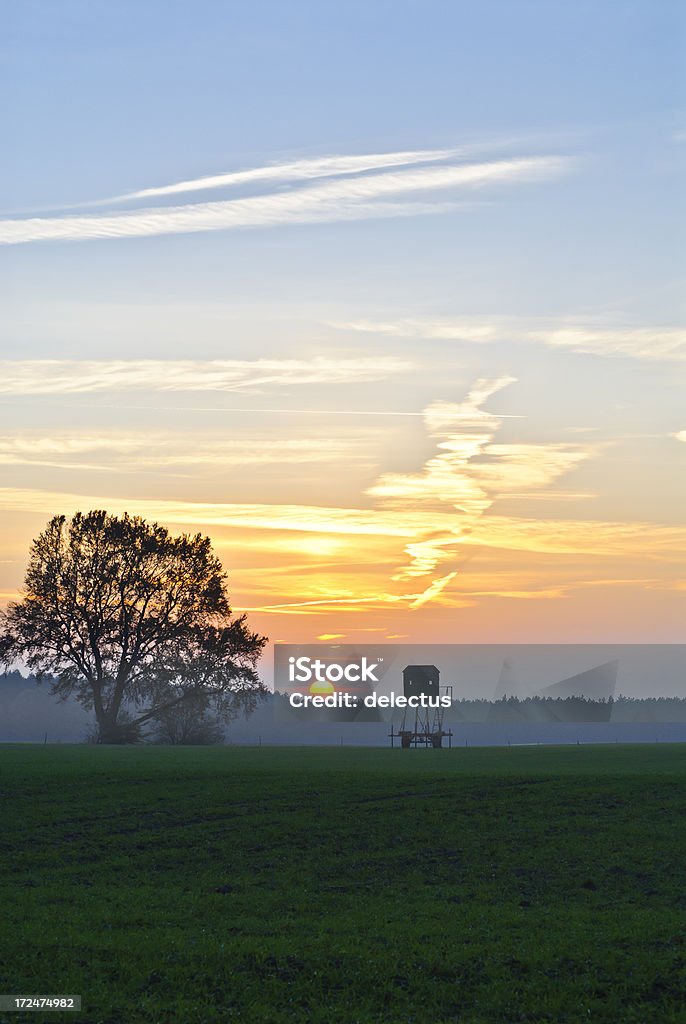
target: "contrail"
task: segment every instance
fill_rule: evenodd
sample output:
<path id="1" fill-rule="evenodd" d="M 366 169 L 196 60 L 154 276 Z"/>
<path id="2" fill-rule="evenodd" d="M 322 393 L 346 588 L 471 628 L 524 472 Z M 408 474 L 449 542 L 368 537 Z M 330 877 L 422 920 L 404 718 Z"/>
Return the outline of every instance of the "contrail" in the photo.
<path id="1" fill-rule="evenodd" d="M 118 214 L 45 218 L 39 217 L 0 220 L 0 243 L 11 244 L 51 240 L 81 240 L 144 237 L 159 235 L 232 229 L 409 215 L 445 210 L 446 202 L 404 204 L 403 197 L 420 192 L 433 192 L 552 178 L 565 171 L 570 161 L 558 156 L 540 156 L 468 164 L 421 167 L 344 179 L 291 190 L 229 200 L 143 209 Z"/>

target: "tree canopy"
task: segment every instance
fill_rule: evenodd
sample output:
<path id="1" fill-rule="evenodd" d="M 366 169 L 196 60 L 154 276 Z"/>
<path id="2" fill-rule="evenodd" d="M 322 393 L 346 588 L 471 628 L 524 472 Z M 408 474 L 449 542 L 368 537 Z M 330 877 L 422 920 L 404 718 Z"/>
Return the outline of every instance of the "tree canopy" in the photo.
<path id="1" fill-rule="evenodd" d="M 70 517 L 55 516 L 32 543 L 22 599 L 12 603 L 0 618 L 0 662 L 8 666 L 22 662 L 40 677 L 52 676 L 54 694 L 63 699 L 72 696 L 95 713 L 100 742 L 121 742 L 136 738 L 145 724 L 159 720 L 172 709 L 187 704 L 202 712 L 210 706 L 227 721 L 241 705 L 251 707 L 264 690 L 255 666 L 267 639 L 249 630 L 245 616 L 231 617 L 225 574 L 208 538 L 199 534 L 172 536 L 163 526 L 126 514 L 120 517 L 98 510 Z"/>

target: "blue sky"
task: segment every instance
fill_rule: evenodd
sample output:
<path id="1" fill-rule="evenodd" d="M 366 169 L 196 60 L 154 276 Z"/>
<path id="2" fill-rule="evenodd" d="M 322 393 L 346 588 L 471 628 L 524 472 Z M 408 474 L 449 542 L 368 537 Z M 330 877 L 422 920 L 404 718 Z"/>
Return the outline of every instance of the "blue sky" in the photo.
<path id="1" fill-rule="evenodd" d="M 676 2 L 576 2 L 430 2 L 269 3 L 81 2 L 25 2 L 5 5 L 5 66 L 12 92 L 6 119 L 11 136 L 20 140 L 8 183 L 17 202 L 80 200 L 107 191 L 137 187 L 141 180 L 163 180 L 182 153 L 189 176 L 232 159 L 250 164 L 279 153 L 329 149 L 402 148 L 408 136 L 416 147 L 454 143 L 455 137 L 545 129 L 555 131 L 626 126 L 659 119 L 667 127 L 681 127 L 679 65 L 683 55 L 682 5 Z M 53 174 L 49 185 L 42 170 L 47 162 Z"/>
<path id="2" fill-rule="evenodd" d="M 481 195 L 481 208 L 441 219 L 423 217 L 402 225 L 358 224 L 353 231 L 329 227 L 282 232 L 278 240 L 243 238 L 240 252 L 220 239 L 184 239 L 180 254 L 174 243 L 118 245 L 115 252 L 73 255 L 66 247 L 56 268 L 54 254 L 11 255 L 10 288 L 28 291 L 35 272 L 44 273 L 47 291 L 80 288 L 102 295 L 117 288 L 164 296 L 170 277 L 203 301 L 221 290 L 262 301 L 255 268 L 266 261 L 278 299 L 291 302 L 325 293 L 326 301 L 368 296 L 364 271 L 374 269 L 374 301 L 395 301 L 407 268 L 397 237 L 421 250 L 421 267 L 413 266 L 416 301 L 443 302 L 456 277 L 475 308 L 488 302 L 529 313 L 533 304 L 567 312 L 630 304 L 632 313 L 668 320 L 677 314 L 677 276 L 683 271 L 682 226 L 677 220 L 683 144 L 683 75 L 684 27 L 679 4 L 642 2 L 352 3 L 237 4 L 233 3 L 28 3 L 5 7 L 6 133 L 14 143 L 0 173 L 5 211 L 73 204 L 186 178 L 305 156 L 449 147 L 466 143 L 512 144 L 516 152 L 573 154 L 579 165 L 553 189 L 525 190 L 512 205 Z M 188 275 L 187 254 L 200 263 L 195 275 Z M 323 264 L 331 273 L 322 290 Z"/>
<path id="3" fill-rule="evenodd" d="M 3 6 L 2 92 L 9 153 L 0 170 L 0 285 L 5 320 L 0 342 L 0 521 L 6 540 L 0 555 L 0 600 L 17 592 L 30 537 L 50 513 L 94 502 L 139 511 L 177 525 L 207 529 L 234 572 L 234 592 L 272 637 L 309 640 L 322 630 L 355 637 L 363 612 L 383 635 L 450 640 L 456 620 L 486 639 L 581 640 L 675 639 L 686 593 L 681 557 L 686 444 L 683 189 L 686 124 L 683 4 L 667 2 L 509 2 L 55 3 L 26 1 Z M 599 611 L 614 606 L 606 628 Z"/>

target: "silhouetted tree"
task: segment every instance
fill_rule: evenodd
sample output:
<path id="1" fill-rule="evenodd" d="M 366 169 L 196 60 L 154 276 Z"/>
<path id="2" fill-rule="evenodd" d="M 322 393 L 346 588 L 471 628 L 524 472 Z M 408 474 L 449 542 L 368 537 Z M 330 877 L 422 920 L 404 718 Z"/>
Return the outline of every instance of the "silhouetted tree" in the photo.
<path id="1" fill-rule="evenodd" d="M 219 717 L 233 718 L 237 703 L 251 702 L 264 692 L 255 665 L 267 639 L 248 630 L 245 616 L 231 618 L 225 575 L 207 536 L 173 536 L 162 526 L 126 514 L 119 518 L 101 510 L 84 514 L 54 517 L 32 544 L 22 600 L 10 604 L 0 619 L 0 662 L 8 666 L 21 660 L 39 676 L 53 675 L 52 693 L 63 699 L 73 695 L 84 707 L 94 710 L 100 742 L 125 742 L 139 735 L 143 726 L 186 703 L 213 707 Z"/>

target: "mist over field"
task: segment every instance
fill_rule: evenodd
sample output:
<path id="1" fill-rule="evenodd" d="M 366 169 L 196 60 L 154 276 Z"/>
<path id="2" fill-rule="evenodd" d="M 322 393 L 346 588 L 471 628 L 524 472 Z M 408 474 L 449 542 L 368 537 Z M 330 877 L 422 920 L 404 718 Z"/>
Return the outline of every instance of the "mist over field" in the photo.
<path id="1" fill-rule="evenodd" d="M 617 698 L 609 704 L 605 701 L 537 700 L 501 697 L 496 699 L 456 699 L 446 716 L 446 727 L 453 731 L 453 745 L 506 745 L 514 743 L 589 743 L 686 742 L 686 698 L 673 697 L 651 698 Z M 275 698 L 270 695 L 249 715 L 240 714 L 223 729 L 219 742 L 235 745 L 388 746 L 390 725 L 398 726 L 400 713 L 388 714 L 384 721 L 321 721 L 286 713 L 275 705 Z M 95 738 L 95 718 L 72 698 L 58 703 L 49 693 L 50 684 L 14 672 L 0 678 L 0 743 L 15 742 L 84 743 Z M 678 675 L 668 679 L 672 684 L 680 680 Z M 666 692 L 673 688 L 665 683 Z"/>

